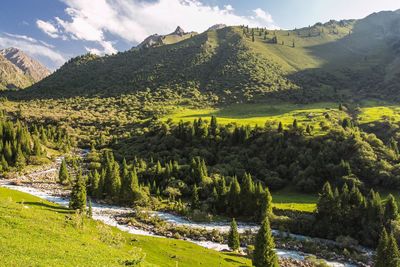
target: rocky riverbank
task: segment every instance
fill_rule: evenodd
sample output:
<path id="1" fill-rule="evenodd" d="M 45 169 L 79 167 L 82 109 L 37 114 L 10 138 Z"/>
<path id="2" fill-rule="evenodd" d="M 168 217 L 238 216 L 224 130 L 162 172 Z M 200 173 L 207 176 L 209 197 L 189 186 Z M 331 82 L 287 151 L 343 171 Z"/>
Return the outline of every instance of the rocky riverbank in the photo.
<path id="1" fill-rule="evenodd" d="M 211 223 L 195 223 L 185 222 L 183 218 L 176 217 L 174 221 L 169 215 L 169 221 L 164 220 L 165 213 L 142 211 L 138 211 L 127 214 L 116 215 L 115 218 L 120 224 L 131 226 L 151 232 L 151 233 L 169 238 L 188 240 L 192 240 L 200 242 L 210 242 L 222 244 L 227 244 L 227 233 L 230 227 L 220 224 L 214 225 Z M 327 243 L 319 239 L 314 240 L 304 236 L 281 233 L 274 231 L 277 248 L 287 251 L 296 251 L 298 255 L 298 259 L 303 259 L 312 254 L 332 262 L 346 262 L 354 266 L 370 266 L 371 259 L 371 255 L 367 253 L 361 254 L 354 250 L 345 250 L 349 254 L 344 255 L 343 250 L 339 245 L 329 242 Z M 247 225 L 239 224 L 239 227 L 242 243 L 243 252 L 247 250 L 247 246 L 254 243 L 254 237 L 256 232 L 253 225 Z"/>
<path id="2" fill-rule="evenodd" d="M 230 227 L 225 223 L 203 223 L 199 224 L 190 222 L 181 217 L 164 212 L 159 212 L 147 213 L 147 220 L 143 216 L 139 219 L 138 214 L 133 209 L 97 203 L 93 203 L 93 214 L 94 219 L 102 221 L 107 224 L 115 226 L 124 231 L 141 235 L 161 236 L 169 238 L 183 239 L 211 249 L 220 250 L 228 249 L 226 242 L 226 230 Z M 289 234 L 285 236 L 279 236 L 278 231 L 274 231 L 276 236 L 278 249 L 277 251 L 282 261 L 282 266 L 315 266 L 313 262 L 305 259 L 316 254 L 317 256 L 328 260 L 328 266 L 369 266 L 370 255 L 365 258 L 358 258 L 359 255 L 348 255 L 346 258 L 333 247 L 317 242 L 319 240 L 309 237 Z M 64 187 L 59 185 L 56 181 L 59 167 L 62 157 L 56 159 L 54 163 L 44 168 L 38 169 L 31 173 L 18 176 L 8 180 L 0 180 L 0 185 L 6 186 L 13 189 L 29 193 L 50 201 L 63 205 L 68 205 L 69 190 Z M 253 224 L 239 224 L 239 230 L 242 234 L 243 246 L 253 243 L 251 239 L 258 227 Z M 328 243 L 336 243 L 328 240 Z"/>

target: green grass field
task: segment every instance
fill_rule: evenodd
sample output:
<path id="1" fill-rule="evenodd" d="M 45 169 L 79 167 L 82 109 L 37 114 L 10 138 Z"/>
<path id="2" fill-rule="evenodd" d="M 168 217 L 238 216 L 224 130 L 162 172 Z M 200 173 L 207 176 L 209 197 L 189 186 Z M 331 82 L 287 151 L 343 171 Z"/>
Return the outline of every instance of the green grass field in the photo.
<path id="1" fill-rule="evenodd" d="M 90 219 L 84 219 L 83 226 L 79 226 L 79 219 L 71 214 L 70 210 L 29 195 L 8 189 L 0 188 L 0 257 L 2 266 L 121 266 L 128 261 L 132 261 L 140 256 L 144 256 L 144 261 L 140 266 L 250 266 L 250 261 L 246 258 L 229 255 L 206 249 L 188 242 L 163 238 L 156 238 L 132 235 Z M 73 220 L 67 220 L 66 216 L 72 216 Z"/>
<path id="2" fill-rule="evenodd" d="M 316 204 L 318 200 L 318 195 L 298 193 L 288 188 L 282 190 L 272 193 L 273 201 L 273 207 L 284 210 L 291 210 L 298 211 L 313 212 L 316 208 Z"/>
<path id="3" fill-rule="evenodd" d="M 372 123 L 378 121 L 389 120 L 395 122 L 399 122 L 400 120 L 400 106 L 398 105 L 388 105 L 390 106 L 385 106 L 365 107 L 361 108 L 361 114 L 358 115 L 358 119 L 361 124 L 370 123 Z"/>
<path id="4" fill-rule="evenodd" d="M 325 103 L 318 103 L 305 105 L 284 103 L 270 104 L 237 104 L 225 107 L 217 108 L 191 109 L 180 107 L 171 108 L 170 114 L 165 116 L 164 120 L 170 119 L 175 122 L 184 121 L 192 121 L 198 118 L 208 119 L 213 115 L 217 117 L 220 124 L 224 124 L 235 123 L 239 125 L 263 126 L 267 123 L 277 126 L 281 121 L 285 128 L 292 124 L 295 118 L 304 127 L 308 124 L 312 125 L 317 133 L 321 131 L 320 122 L 324 121 L 326 123 L 325 115 L 329 114 L 330 118 L 338 120 L 347 116 L 344 112 L 338 111 L 338 103 L 327 102 Z"/>

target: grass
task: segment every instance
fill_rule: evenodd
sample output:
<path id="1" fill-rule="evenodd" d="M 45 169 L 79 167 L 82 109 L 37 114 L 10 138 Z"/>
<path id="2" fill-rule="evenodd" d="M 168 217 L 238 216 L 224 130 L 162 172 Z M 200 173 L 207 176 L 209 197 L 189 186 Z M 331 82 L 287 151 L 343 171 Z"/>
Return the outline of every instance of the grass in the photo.
<path id="1" fill-rule="evenodd" d="M 225 125 L 231 123 L 235 123 L 239 125 L 263 126 L 268 122 L 273 125 L 277 126 L 280 122 L 287 127 L 292 124 L 295 119 L 304 126 L 308 124 L 312 125 L 316 132 L 320 132 L 321 128 L 320 123 L 327 121 L 324 115 L 328 114 L 332 118 L 336 118 L 336 121 L 348 115 L 338 110 L 338 104 L 331 102 L 322 102 L 324 103 L 307 104 L 307 105 L 283 103 L 269 104 L 237 104 L 219 108 L 190 109 L 182 107 L 177 107 L 171 108 L 171 112 L 164 117 L 164 121 L 170 119 L 175 122 L 184 121 L 192 121 L 198 118 L 208 119 L 213 115 L 217 117 L 219 123 Z"/>
<path id="2" fill-rule="evenodd" d="M 313 212 L 316 208 L 316 204 L 318 199 L 318 195 L 298 193 L 289 188 L 288 188 L 272 193 L 273 201 L 273 207 L 284 210 L 291 210 L 298 211 Z"/>
<path id="3" fill-rule="evenodd" d="M 144 256 L 144 260 L 140 266 L 250 266 L 250 261 L 244 258 L 209 250 L 188 242 L 163 238 L 148 237 L 132 235 L 90 219 L 83 219 L 83 226 L 79 226 L 80 218 L 65 208 L 42 200 L 27 194 L 3 188 L 0 188 L 0 256 L 2 266 L 120 266 L 126 261 L 131 261 Z M 72 218 L 67 221 L 66 216 Z"/>

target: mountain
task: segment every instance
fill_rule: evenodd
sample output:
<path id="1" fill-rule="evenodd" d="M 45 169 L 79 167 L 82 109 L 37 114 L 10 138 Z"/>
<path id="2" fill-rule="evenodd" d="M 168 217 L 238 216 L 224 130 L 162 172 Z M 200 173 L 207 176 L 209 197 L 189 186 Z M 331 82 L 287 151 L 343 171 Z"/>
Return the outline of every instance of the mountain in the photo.
<path id="1" fill-rule="evenodd" d="M 89 55 L 84 55 L 71 60 L 50 76 L 31 87 L 27 93 L 36 96 L 67 97 L 79 95 L 114 95 L 145 90 L 162 91 L 167 88 L 183 94 L 189 94 L 197 91 L 220 102 L 259 102 L 271 99 L 280 99 L 298 102 L 367 98 L 387 98 L 400 101 L 400 14 L 396 12 L 379 12 L 360 20 L 331 21 L 300 29 L 286 30 L 249 29 L 245 27 L 228 27 L 188 36 L 179 28 L 169 36 L 188 37 L 183 40 L 175 39 L 167 44 L 168 37 L 159 37 L 164 41 L 156 45 L 147 45 L 148 49 L 135 49 L 112 56 L 100 57 Z"/>
<path id="2" fill-rule="evenodd" d="M 50 71 L 39 62 L 28 56 L 27 54 L 20 50 L 15 48 L 8 48 L 6 49 L 0 50 L 0 90 L 7 89 L 24 88 L 29 86 L 36 82 L 41 80 L 49 75 Z"/>
<path id="3" fill-rule="evenodd" d="M 154 47 L 161 46 L 167 44 L 171 44 L 179 42 L 192 37 L 198 33 L 194 32 L 190 32 L 186 33 L 180 26 L 178 26 L 175 31 L 169 34 L 165 35 L 161 35 L 155 34 L 148 37 L 141 43 L 135 48 L 139 48 L 138 49 Z"/>
<path id="4" fill-rule="evenodd" d="M 213 30 L 217 30 L 222 29 L 228 26 L 224 24 L 216 24 L 208 28 L 208 31 Z"/>

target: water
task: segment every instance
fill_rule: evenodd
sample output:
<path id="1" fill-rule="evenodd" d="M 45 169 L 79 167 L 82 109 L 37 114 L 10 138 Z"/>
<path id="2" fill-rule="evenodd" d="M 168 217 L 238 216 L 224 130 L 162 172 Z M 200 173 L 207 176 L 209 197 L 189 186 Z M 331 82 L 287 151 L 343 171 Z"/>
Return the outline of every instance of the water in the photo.
<path id="1" fill-rule="evenodd" d="M 100 221 L 108 225 L 116 227 L 121 230 L 132 234 L 164 238 L 166 237 L 159 236 L 149 231 L 139 229 L 133 226 L 119 224 L 114 218 L 115 215 L 130 213 L 134 212 L 133 209 L 110 205 L 96 203 L 92 203 L 93 219 Z M 226 232 L 229 231 L 229 223 L 224 222 L 212 223 L 195 223 L 178 216 L 163 212 L 154 212 L 152 216 L 157 216 L 166 221 L 173 224 L 196 228 L 204 228 L 208 230 L 216 229 L 222 232 Z M 67 207 L 69 203 L 69 199 L 64 197 L 55 196 L 49 191 L 36 189 L 31 187 L 11 185 L 6 181 L 0 181 L 0 186 L 26 193 L 30 194 L 45 200 Z M 300 252 L 289 250 L 277 249 L 277 255 L 282 258 L 289 258 L 298 260 L 302 260 L 311 255 Z M 204 241 L 186 240 L 206 248 L 220 251 L 229 249 L 227 245 L 209 241 Z M 239 232 L 243 232 L 247 230 L 256 231 L 258 230 L 258 226 L 253 224 L 247 224 L 239 223 L 238 228 Z M 327 265 L 334 267 L 353 267 L 354 265 L 327 261 Z M 312 239 L 309 237 L 298 235 L 291 235 L 295 238 L 302 239 Z M 276 235 L 278 231 L 274 231 Z"/>

